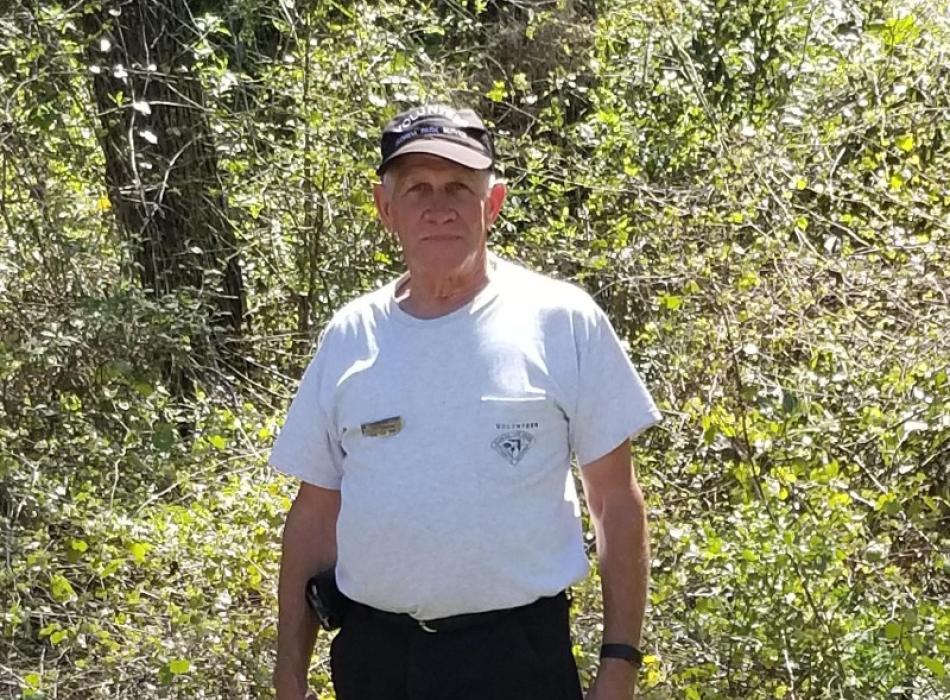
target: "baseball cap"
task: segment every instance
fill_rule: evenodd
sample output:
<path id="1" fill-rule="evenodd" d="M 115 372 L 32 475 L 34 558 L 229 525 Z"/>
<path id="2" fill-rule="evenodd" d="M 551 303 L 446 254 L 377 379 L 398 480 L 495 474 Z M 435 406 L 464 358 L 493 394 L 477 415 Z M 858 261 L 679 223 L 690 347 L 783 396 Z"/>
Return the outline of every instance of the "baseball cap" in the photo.
<path id="1" fill-rule="evenodd" d="M 424 153 L 439 156 L 473 169 L 482 170 L 492 167 L 494 160 L 494 148 L 491 135 L 478 116 L 470 109 L 458 109 L 442 104 L 425 104 L 402 112 L 392 119 L 384 128 L 381 141 L 381 162 L 376 171 L 380 175 L 400 156 L 412 153 Z"/>

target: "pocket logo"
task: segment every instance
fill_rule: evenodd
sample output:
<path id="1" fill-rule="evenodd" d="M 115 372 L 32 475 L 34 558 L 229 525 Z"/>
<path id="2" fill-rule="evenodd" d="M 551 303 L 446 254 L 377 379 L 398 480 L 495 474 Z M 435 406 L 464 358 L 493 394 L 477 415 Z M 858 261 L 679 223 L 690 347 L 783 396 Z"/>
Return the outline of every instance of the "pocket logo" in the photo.
<path id="1" fill-rule="evenodd" d="M 513 466 L 518 464 L 530 448 L 534 441 L 534 436 L 530 433 L 524 430 L 513 430 L 500 435 L 493 440 L 492 447 L 495 451 Z"/>

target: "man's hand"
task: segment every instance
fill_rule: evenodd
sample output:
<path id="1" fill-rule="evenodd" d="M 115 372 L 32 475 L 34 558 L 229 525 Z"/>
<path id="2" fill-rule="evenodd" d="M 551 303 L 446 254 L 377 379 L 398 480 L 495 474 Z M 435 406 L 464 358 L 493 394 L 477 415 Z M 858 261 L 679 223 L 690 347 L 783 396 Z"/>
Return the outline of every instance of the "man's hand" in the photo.
<path id="1" fill-rule="evenodd" d="M 638 669 L 625 660 L 608 658 L 602 659 L 594 682 L 588 690 L 585 700 L 629 700 L 634 697 L 637 673 Z"/>
<path id="2" fill-rule="evenodd" d="M 275 674 L 274 681 L 274 685 L 276 692 L 276 700 L 318 700 L 317 695 L 308 689 L 307 680 L 302 680 L 292 675 L 284 675 L 279 671 Z"/>
<path id="3" fill-rule="evenodd" d="M 280 679 L 275 679 L 276 700 L 318 700 L 317 695 L 309 690 L 305 682 L 302 684 L 292 680 Z"/>

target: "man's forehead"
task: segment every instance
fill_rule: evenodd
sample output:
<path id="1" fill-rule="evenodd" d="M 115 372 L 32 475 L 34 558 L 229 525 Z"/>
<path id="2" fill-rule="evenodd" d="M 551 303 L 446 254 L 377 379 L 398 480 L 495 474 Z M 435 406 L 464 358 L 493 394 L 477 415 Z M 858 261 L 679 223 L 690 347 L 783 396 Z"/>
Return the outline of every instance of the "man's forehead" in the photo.
<path id="1" fill-rule="evenodd" d="M 393 164 L 392 169 L 402 176 L 416 175 L 423 176 L 428 172 L 438 172 L 442 174 L 450 173 L 459 177 L 475 179 L 482 176 L 483 171 L 475 170 L 445 158 L 425 153 L 411 153 L 399 157 Z"/>

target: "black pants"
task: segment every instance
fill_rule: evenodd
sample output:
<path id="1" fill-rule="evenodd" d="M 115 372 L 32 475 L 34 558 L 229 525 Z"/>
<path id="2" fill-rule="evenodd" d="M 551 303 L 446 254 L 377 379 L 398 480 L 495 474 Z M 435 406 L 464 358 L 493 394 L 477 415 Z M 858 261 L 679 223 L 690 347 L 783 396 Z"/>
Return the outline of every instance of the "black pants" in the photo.
<path id="1" fill-rule="evenodd" d="M 337 700 L 581 700 L 582 696 L 576 666 L 572 655 L 567 598 L 561 594 L 507 614 L 491 622 L 448 632 L 427 632 L 417 625 L 399 623 L 385 618 L 360 605 L 350 610 L 343 626 L 331 645 L 331 670 Z"/>

